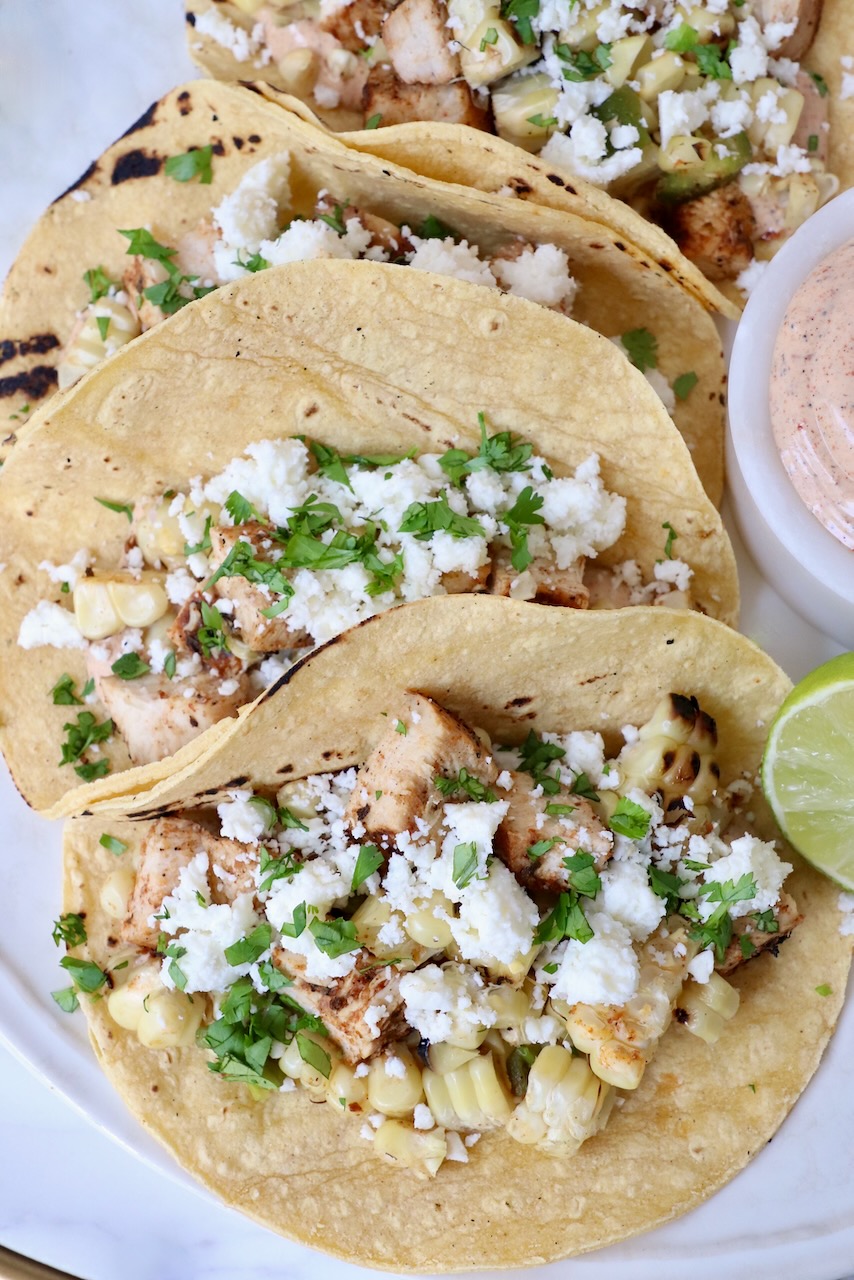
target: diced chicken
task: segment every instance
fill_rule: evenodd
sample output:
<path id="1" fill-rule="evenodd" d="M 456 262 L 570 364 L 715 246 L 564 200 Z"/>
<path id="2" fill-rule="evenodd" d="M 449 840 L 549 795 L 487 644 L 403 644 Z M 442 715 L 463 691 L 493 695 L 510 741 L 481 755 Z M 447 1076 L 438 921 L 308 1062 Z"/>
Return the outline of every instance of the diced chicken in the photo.
<path id="1" fill-rule="evenodd" d="M 476 105 L 471 89 L 463 80 L 443 85 L 405 84 L 391 68 L 382 66 L 371 69 L 362 96 L 362 105 L 366 120 L 379 114 L 383 126 L 414 121 L 432 121 L 464 124 L 471 127 L 492 132 L 491 118 L 488 111 Z"/>
<path id="2" fill-rule="evenodd" d="M 174 261 L 182 273 L 188 276 L 197 277 L 200 283 L 216 280 L 217 274 L 214 256 L 214 248 L 220 238 L 219 232 L 209 220 L 203 218 L 194 229 L 181 237 L 177 244 L 177 253 Z"/>
<path id="3" fill-rule="evenodd" d="M 165 318 L 165 312 L 157 305 L 144 296 L 144 290 L 165 281 L 168 275 L 160 262 L 134 255 L 122 278 L 122 286 L 128 296 L 128 307 L 137 319 L 143 332 L 155 326 Z"/>
<path id="4" fill-rule="evenodd" d="M 713 191 L 675 206 L 670 216 L 668 229 L 684 254 L 712 281 L 733 280 L 749 266 L 754 256 L 753 245 L 757 235 L 756 221 L 751 203 L 736 183 L 731 182 Z"/>
<path id="5" fill-rule="evenodd" d="M 584 585 L 588 592 L 588 609 L 621 608 L 631 605 L 631 589 L 624 578 L 616 576 L 611 568 L 587 563 L 583 574 Z"/>
<path id="6" fill-rule="evenodd" d="M 407 706 L 399 720 L 390 714 L 387 730 L 359 772 L 344 817 L 350 827 L 360 823 L 365 832 L 364 839 L 387 848 L 397 833 L 415 830 L 418 819 L 430 826 L 438 821 L 447 798 L 434 783 L 437 776 L 457 777 L 462 769 L 486 786 L 494 783 L 498 773 L 494 759 L 474 732 L 454 715 L 421 693 L 409 692 Z"/>
<path id="7" fill-rule="evenodd" d="M 584 609 L 588 607 L 588 591 L 582 581 L 585 561 L 582 556 L 566 569 L 560 570 L 554 562 L 543 557 L 535 557 L 526 571 L 534 581 L 534 595 L 529 597 L 539 603 Z M 491 594 L 509 597 L 512 593 L 512 584 L 521 577 L 511 564 L 511 552 L 507 547 L 496 548 L 493 559 L 493 569 L 489 589 Z"/>
<path id="8" fill-rule="evenodd" d="M 414 248 L 410 240 L 402 234 L 400 227 L 390 221 L 336 198 L 326 191 L 317 201 L 315 212 L 316 217 L 333 217 L 338 209 L 341 220 L 345 223 L 354 218 L 358 219 L 363 227 L 371 233 L 370 247 L 379 247 L 386 251 L 392 258 L 411 252 Z"/>
<path id="9" fill-rule="evenodd" d="M 473 575 L 461 570 L 453 571 L 442 574 L 440 581 L 447 594 L 474 593 L 482 593 L 487 591 L 489 578 L 492 571 L 492 563 L 488 561 Z"/>
<path id="10" fill-rule="evenodd" d="M 222 903 L 233 901 L 238 894 L 254 888 L 253 868 L 256 860 L 255 851 L 236 841 L 217 836 L 196 822 L 180 818 L 161 818 L 151 825 L 142 844 L 135 883 L 128 902 L 128 911 L 120 931 L 122 939 L 140 947 L 156 949 L 160 929 L 159 922 L 151 919 L 160 913 L 164 901 L 178 886 L 181 871 L 202 851 L 208 854 L 211 870 L 208 877 L 212 900 Z"/>
<path id="11" fill-rule="evenodd" d="M 805 70 L 799 70 L 793 87 L 804 97 L 804 104 L 792 142 L 806 150 L 810 157 L 825 163 L 828 157 L 829 143 L 828 112 L 829 96 L 822 96 L 814 80 Z"/>
<path id="12" fill-rule="evenodd" d="M 368 77 L 368 67 L 365 59 L 350 51 L 333 35 L 322 29 L 315 19 L 303 19 L 280 26 L 273 11 L 260 9 L 256 17 L 262 26 L 264 43 L 276 63 L 286 67 L 290 55 L 306 49 L 316 55 L 303 74 L 308 77 L 302 91 L 307 92 L 310 86 L 318 105 L 328 109 L 342 108 L 360 110 L 363 90 Z"/>
<path id="13" fill-rule="evenodd" d="M 349 974 L 326 985 L 311 983 L 305 977 L 305 959 L 301 956 L 278 946 L 272 953 L 273 963 L 294 982 L 287 994 L 307 1011 L 319 1016 L 348 1061 L 355 1064 L 373 1057 L 386 1045 L 407 1035 L 409 1030 L 404 1020 L 403 1003 L 399 988 L 399 976 L 392 966 L 377 966 L 369 951 L 357 952 L 356 966 Z M 374 1030 L 365 1019 L 372 1006 L 379 1011 Z"/>
<path id="14" fill-rule="evenodd" d="M 113 675 L 95 674 L 96 690 L 126 745 L 132 762 L 137 765 L 150 763 L 169 756 L 224 718 L 236 715 L 240 707 L 252 700 L 253 692 L 249 676 L 243 672 L 224 686 L 221 675 L 202 672 L 188 679 L 169 679 L 164 675 L 149 674 L 129 680 Z"/>
<path id="15" fill-rule="evenodd" d="M 725 952 L 723 960 L 715 966 L 718 972 L 726 975 L 763 950 L 770 949 L 776 954 L 776 948 L 789 937 L 796 926 L 801 923 L 804 917 L 799 911 L 793 898 L 784 891 L 774 909 L 778 928 L 773 932 L 766 932 L 759 929 L 754 918 L 750 916 L 737 918 L 733 923 L 733 938 Z M 743 936 L 747 937 L 755 950 L 749 956 L 745 956 L 739 939 Z"/>
<path id="16" fill-rule="evenodd" d="M 775 56 L 799 60 L 813 43 L 820 19 L 823 0 L 754 0 L 753 13 L 763 28 L 770 23 L 797 23 L 794 32 L 779 45 L 774 52 Z"/>
<path id="17" fill-rule="evenodd" d="M 305 630 L 293 631 L 289 626 L 287 610 L 271 618 L 265 617 L 263 610 L 271 608 L 281 601 L 282 597 L 262 585 L 253 584 L 241 575 L 220 577 L 212 586 L 217 597 L 233 601 L 234 611 L 231 617 L 233 624 L 239 631 L 244 642 L 257 652 L 276 652 L 282 649 L 313 646 L 312 638 Z M 219 568 L 233 548 L 240 541 L 251 544 L 255 558 L 269 563 L 273 545 L 270 528 L 254 520 L 234 527 L 215 527 L 210 530 L 211 545 L 210 564 L 212 573 Z"/>
<path id="18" fill-rule="evenodd" d="M 369 46 L 368 41 L 372 42 L 380 35 L 383 21 L 388 14 L 391 0 L 353 0 L 342 7 L 336 8 L 334 12 L 320 18 L 317 23 L 321 30 L 330 34 L 346 49 L 355 54 L 360 54 Z"/>
<path id="19" fill-rule="evenodd" d="M 406 84 L 446 85 L 460 75 L 459 54 L 450 52 L 449 45 L 451 34 L 447 26 L 447 7 L 436 0 L 402 0 L 385 19 L 382 26 L 383 41 L 397 76 Z"/>
<path id="20" fill-rule="evenodd" d="M 569 887 L 569 872 L 562 862 L 565 856 L 582 850 L 594 856 L 597 868 L 601 868 L 612 854 L 613 839 L 594 811 L 589 801 L 572 793 L 563 785 L 555 795 L 534 795 L 537 785 L 529 774 L 513 772 L 509 809 L 495 836 L 495 852 L 526 889 L 541 889 L 558 894 Z M 529 849 L 552 838 L 560 842 L 537 856 L 530 856 Z M 555 805 L 567 807 L 573 811 L 563 816 L 546 813 L 546 807 Z"/>

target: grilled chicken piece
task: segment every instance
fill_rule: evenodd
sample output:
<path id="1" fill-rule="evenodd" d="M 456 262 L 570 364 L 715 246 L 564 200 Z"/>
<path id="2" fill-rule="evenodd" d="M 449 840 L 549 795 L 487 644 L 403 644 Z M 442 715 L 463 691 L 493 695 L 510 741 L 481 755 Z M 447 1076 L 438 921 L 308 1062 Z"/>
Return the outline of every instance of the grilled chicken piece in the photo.
<path id="1" fill-rule="evenodd" d="M 487 591 L 489 578 L 492 571 L 492 561 L 487 561 L 474 576 L 462 570 L 443 573 L 440 581 L 447 594 L 472 593 L 483 593 Z"/>
<path id="2" fill-rule="evenodd" d="M 782 892 L 774 910 L 778 926 L 777 930 L 770 933 L 759 930 L 752 915 L 738 918 L 733 922 L 733 937 L 721 962 L 716 964 L 715 969 L 720 973 L 726 975 L 765 949 L 771 949 L 776 953 L 776 948 L 790 936 L 795 927 L 803 921 L 804 917 L 799 911 L 793 898 L 787 892 Z M 745 956 L 742 951 L 740 941 L 741 936 L 747 936 L 755 949 L 750 956 Z"/>
<path id="3" fill-rule="evenodd" d="M 450 33 L 447 27 L 447 7 L 436 0 L 402 0 L 385 19 L 382 25 L 383 41 L 396 74 L 406 85 L 446 85 L 461 74 L 458 54 L 449 52 Z"/>
<path id="4" fill-rule="evenodd" d="M 213 585 L 214 592 L 220 598 L 231 600 L 235 606 L 231 617 L 244 642 L 257 652 L 272 652 L 295 647 L 309 647 L 314 643 L 306 631 L 293 631 L 288 624 L 287 610 L 271 618 L 265 617 L 262 611 L 276 604 L 282 598 L 238 575 L 220 577 Z M 255 558 L 269 562 L 271 549 L 274 544 L 268 527 L 255 520 L 232 527 L 215 527 L 210 530 L 211 545 L 210 560 L 211 571 L 218 569 L 234 546 L 240 541 L 251 544 Z"/>
<path id="5" fill-rule="evenodd" d="M 625 579 L 617 577 L 611 568 L 587 563 L 584 572 L 584 585 L 588 592 L 588 608 L 622 608 L 631 604 L 631 588 Z"/>
<path id="6" fill-rule="evenodd" d="M 804 97 L 804 104 L 792 142 L 808 151 L 809 156 L 822 162 L 827 162 L 829 148 L 828 107 L 829 97 L 823 97 L 811 76 L 803 70 L 799 70 L 793 87 Z M 813 138 L 817 139 L 817 144 L 810 145 Z"/>
<path id="7" fill-rule="evenodd" d="M 421 693 L 411 692 L 401 721 L 389 717 L 387 730 L 359 772 L 344 815 L 345 822 L 352 827 L 361 823 L 366 839 L 388 849 L 397 833 L 415 830 L 417 818 L 431 826 L 437 821 L 448 798 L 434 785 L 436 776 L 457 777 L 462 768 L 487 787 L 496 781 L 498 770 L 493 757 L 473 731 L 454 715 Z M 398 732 L 398 724 L 405 726 L 405 732 Z"/>
<path id="8" fill-rule="evenodd" d="M 211 870 L 208 877 L 213 900 L 221 903 L 233 901 L 237 895 L 254 888 L 253 868 L 257 860 L 255 851 L 236 841 L 213 835 L 208 829 L 193 821 L 179 818 L 162 818 L 152 824 L 142 844 L 136 880 L 128 902 L 128 912 L 120 931 L 122 939 L 141 947 L 155 950 L 160 932 L 159 922 L 150 920 L 161 911 L 163 901 L 177 888 L 181 871 L 202 851 L 208 853 Z"/>
<path id="9" fill-rule="evenodd" d="M 670 213 L 667 228 L 685 255 L 694 262 L 707 277 L 713 281 L 733 280 L 749 266 L 754 257 L 753 244 L 757 234 L 756 220 L 750 201 L 737 184 L 732 182 L 697 198 L 678 204 Z"/>
<path id="10" fill-rule="evenodd" d="M 355 54 L 363 53 L 369 41 L 380 35 L 383 22 L 389 11 L 389 4 L 384 0 L 352 0 L 352 2 L 319 19 L 317 24 L 321 30 L 330 34 L 347 50 Z"/>
<path id="11" fill-rule="evenodd" d="M 253 692 L 249 676 L 243 673 L 235 677 L 237 687 L 227 695 L 220 691 L 223 679 L 222 675 L 203 672 L 188 679 L 169 679 L 164 675 L 150 674 L 131 680 L 112 675 L 94 674 L 96 690 L 126 745 L 132 762 L 137 765 L 154 762 L 173 754 L 220 720 L 237 714 L 240 707 L 253 699 Z"/>
<path id="12" fill-rule="evenodd" d="M 278 946 L 272 953 L 273 964 L 294 981 L 287 994 L 309 1012 L 319 1016 L 349 1062 L 355 1064 L 370 1058 L 379 1052 L 389 1043 L 407 1036 L 409 1029 L 404 1020 L 403 1003 L 399 990 L 399 975 L 392 966 L 366 968 L 375 959 L 365 950 L 356 954 L 356 966 L 349 974 L 326 985 L 312 983 L 305 978 L 305 959 L 301 956 Z M 376 1032 L 366 1022 L 365 1015 L 372 1006 L 381 1010 Z"/>
<path id="13" fill-rule="evenodd" d="M 180 655 L 199 655 L 207 672 L 215 674 L 219 679 L 236 678 L 243 674 L 245 663 L 226 648 L 213 648 L 206 654 L 198 638 L 198 633 L 204 624 L 201 612 L 202 591 L 195 591 L 181 607 L 167 633 L 167 638 Z M 226 644 L 228 638 L 224 631 Z"/>
<path id="14" fill-rule="evenodd" d="M 287 68 L 290 78 L 292 55 L 298 54 L 305 58 L 306 51 L 315 57 L 297 64 L 300 69 L 290 91 L 304 93 L 313 92 L 318 105 L 328 109 L 343 108 L 358 111 L 361 105 L 363 90 L 368 77 L 368 67 L 365 59 L 345 48 L 341 41 L 327 31 L 314 19 L 300 19 L 283 26 L 279 25 L 281 15 L 272 10 L 261 8 L 255 18 L 262 27 L 264 44 L 281 71 Z"/>
<path id="15" fill-rule="evenodd" d="M 381 66 L 370 70 L 362 97 L 362 106 L 366 120 L 379 114 L 383 126 L 414 121 L 431 121 L 466 124 L 471 127 L 493 132 L 489 112 L 477 106 L 469 86 L 463 80 L 444 85 L 405 84 L 390 67 Z"/>
<path id="16" fill-rule="evenodd" d="M 595 813 L 589 801 L 572 793 L 563 785 L 555 795 L 534 795 L 537 785 L 529 774 L 513 772 L 510 807 L 495 836 L 495 852 L 524 888 L 560 893 L 569 887 L 569 873 L 563 862 L 564 856 L 583 850 L 594 855 L 597 869 L 601 869 L 612 853 L 613 838 Z M 531 857 L 527 851 L 539 842 L 554 838 L 561 842 L 539 856 Z M 563 817 L 546 814 L 546 806 L 555 804 L 570 807 L 574 812 Z"/>
<path id="17" fill-rule="evenodd" d="M 798 61 L 813 43 L 820 19 L 823 0 L 754 0 L 753 13 L 763 28 L 771 22 L 797 23 L 794 32 L 782 42 L 774 52 L 775 57 L 784 57 Z"/>
<path id="18" fill-rule="evenodd" d="M 134 255 L 122 278 L 122 286 L 128 296 L 128 307 L 137 319 L 143 332 L 155 326 L 165 318 L 165 312 L 157 305 L 144 296 L 143 290 L 167 280 L 167 273 L 161 263 Z"/>
<path id="19" fill-rule="evenodd" d="M 582 581 L 586 561 L 582 556 L 566 569 L 562 570 L 545 557 L 535 557 L 527 569 L 535 584 L 534 600 L 539 603 L 584 609 L 588 607 L 589 594 Z M 521 576 L 512 566 L 510 548 L 499 547 L 494 549 L 491 580 L 489 586 L 489 593 L 507 597 L 511 595 L 511 584 Z"/>
<path id="20" fill-rule="evenodd" d="M 370 247 L 381 247 L 393 257 L 402 255 L 412 251 L 414 247 L 409 239 L 403 235 L 400 227 L 394 223 L 342 200 L 338 200 L 326 191 L 318 200 L 315 209 L 315 217 L 334 216 L 336 210 L 340 211 L 341 220 L 345 223 L 354 218 L 358 219 L 362 226 L 371 233 Z"/>

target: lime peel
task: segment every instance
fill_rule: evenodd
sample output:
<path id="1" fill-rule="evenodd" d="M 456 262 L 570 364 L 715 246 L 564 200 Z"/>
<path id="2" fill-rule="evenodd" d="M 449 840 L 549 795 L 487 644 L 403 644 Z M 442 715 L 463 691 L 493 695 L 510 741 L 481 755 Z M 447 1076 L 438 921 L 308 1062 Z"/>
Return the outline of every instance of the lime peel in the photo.
<path id="1" fill-rule="evenodd" d="M 810 863 L 845 888 L 854 891 L 854 653 L 846 653 L 825 663 L 798 683 L 782 705 L 772 725 L 762 763 L 762 783 L 765 795 L 786 838 Z"/>

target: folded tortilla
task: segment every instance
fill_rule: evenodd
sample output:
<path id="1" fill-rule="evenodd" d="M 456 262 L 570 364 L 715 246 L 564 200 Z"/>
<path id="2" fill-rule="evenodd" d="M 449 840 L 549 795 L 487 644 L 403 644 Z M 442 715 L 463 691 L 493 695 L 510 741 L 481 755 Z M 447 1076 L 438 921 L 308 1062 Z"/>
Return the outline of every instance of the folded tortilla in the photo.
<path id="1" fill-rule="evenodd" d="M 478 450 L 477 414 L 483 410 L 492 430 L 507 430 L 532 444 L 562 476 L 596 452 L 605 486 L 628 499 L 625 533 L 597 562 L 613 565 L 636 559 L 647 582 L 664 553 L 667 522 L 678 534 L 674 552 L 692 567 L 691 595 L 698 609 L 735 625 L 739 593 L 733 552 L 718 514 L 702 490 L 681 437 L 646 380 L 602 336 L 526 301 L 443 276 L 366 262 L 317 261 L 270 269 L 211 294 L 137 340 L 49 404 L 39 423 L 13 452 L 3 471 L 0 573 L 0 696 L 5 710 L 0 742 L 18 786 L 31 804 L 40 809 L 56 804 L 76 779 L 55 763 L 69 708 L 52 706 L 50 691 L 63 672 L 85 682 L 85 658 L 79 650 L 23 649 L 16 643 L 21 620 L 50 589 L 39 563 L 65 564 L 83 547 L 94 550 L 97 571 L 116 567 L 128 529 L 124 516 L 95 502 L 98 497 L 119 505 L 187 484 L 188 477 L 214 475 L 253 441 L 303 434 L 346 453 L 442 452 L 453 444 Z M 144 789 L 170 769 L 161 762 L 124 775 L 130 760 L 117 739 L 104 747 L 113 773 L 91 786 L 96 796 Z M 85 788 L 66 797 L 74 812 L 91 793 Z M 184 749 L 193 758 L 199 741 Z"/>
<path id="2" fill-rule="evenodd" d="M 660 1225 L 700 1204 L 737 1173 L 773 1136 L 816 1069 L 843 1002 L 851 942 L 839 935 L 838 888 L 784 850 L 796 867 L 790 886 L 806 918 L 776 958 L 766 953 L 732 975 L 742 1006 L 712 1048 L 673 1025 L 638 1088 L 571 1160 L 553 1159 L 502 1134 L 484 1134 L 464 1165 L 445 1165 L 432 1182 L 376 1160 L 359 1132 L 359 1122 L 292 1091 L 253 1100 L 246 1089 L 212 1075 L 203 1049 L 149 1050 L 110 1019 L 104 1000 L 82 999 L 98 1061 L 137 1117 L 193 1175 L 230 1205 L 289 1237 L 361 1265 L 400 1271 L 455 1271 L 537 1264 L 598 1248 Z M 90 958 L 105 964 L 115 920 L 104 912 L 99 889 L 118 861 L 97 842 L 104 831 L 137 849 L 151 817 L 210 805 L 235 784 L 277 788 L 283 781 L 364 761 L 408 687 L 426 692 L 500 741 L 520 742 L 530 731 L 597 730 L 613 748 L 624 724 L 641 724 L 668 690 L 694 695 L 719 724 L 721 783 L 757 774 L 768 724 L 791 685 L 776 665 L 744 637 L 698 615 L 648 609 L 584 615 L 482 596 L 426 600 L 372 619 L 319 651 L 264 696 L 195 767 L 124 806 L 137 820 L 124 821 L 122 804 L 66 826 L 64 911 L 85 913 Z M 768 838 L 777 833 L 757 791 L 755 829 Z"/>
<path id="3" fill-rule="evenodd" d="M 567 253 L 571 271 L 579 286 L 572 316 L 609 337 L 644 328 L 658 340 L 658 371 L 670 383 L 689 372 L 698 380 L 673 412 L 711 499 L 718 504 L 722 498 L 725 372 L 721 345 L 711 316 L 675 282 L 653 254 L 607 227 L 578 200 L 570 209 L 556 210 L 419 177 L 404 168 L 344 146 L 292 98 L 273 103 L 243 87 L 201 80 L 178 88 L 150 108 L 131 130 L 108 150 L 39 221 L 11 269 L 0 302 L 0 403 L 18 411 L 25 401 L 32 411 L 56 389 L 59 358 L 90 295 L 83 273 L 100 266 L 111 279 L 120 279 L 131 260 L 121 230 L 146 226 L 162 244 L 173 246 L 210 214 L 252 166 L 267 157 L 289 152 L 294 212 L 311 217 L 320 189 L 397 223 L 418 227 L 431 215 L 489 255 L 519 241 L 555 244 Z M 164 171 L 168 158 L 211 144 L 211 182 L 175 180 Z M 29 427 L 20 420 L 6 442 L 5 452 Z"/>

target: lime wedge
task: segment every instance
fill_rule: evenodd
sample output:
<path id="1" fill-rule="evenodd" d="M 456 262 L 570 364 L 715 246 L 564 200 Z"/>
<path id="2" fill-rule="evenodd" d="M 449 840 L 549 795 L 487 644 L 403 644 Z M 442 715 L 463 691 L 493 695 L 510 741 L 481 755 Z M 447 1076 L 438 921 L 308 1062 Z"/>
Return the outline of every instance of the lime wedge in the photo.
<path id="1" fill-rule="evenodd" d="M 801 681 L 785 701 L 772 725 L 762 764 L 762 781 L 765 795 L 786 838 L 808 861 L 849 890 L 854 890 L 854 653 L 847 653 L 825 663 Z"/>

